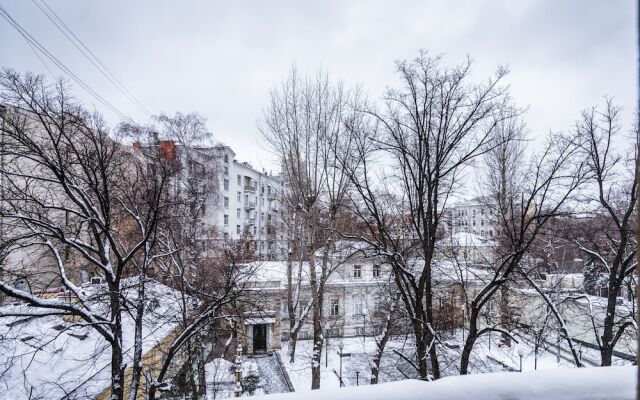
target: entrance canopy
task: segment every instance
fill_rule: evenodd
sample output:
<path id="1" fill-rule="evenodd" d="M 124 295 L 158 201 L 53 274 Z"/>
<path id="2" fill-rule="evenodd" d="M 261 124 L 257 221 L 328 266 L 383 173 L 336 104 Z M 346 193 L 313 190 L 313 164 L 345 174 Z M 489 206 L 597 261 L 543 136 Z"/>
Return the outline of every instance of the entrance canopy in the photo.
<path id="1" fill-rule="evenodd" d="M 275 318 L 271 317 L 250 317 L 245 320 L 244 324 L 247 325 L 272 324 L 275 324 Z"/>

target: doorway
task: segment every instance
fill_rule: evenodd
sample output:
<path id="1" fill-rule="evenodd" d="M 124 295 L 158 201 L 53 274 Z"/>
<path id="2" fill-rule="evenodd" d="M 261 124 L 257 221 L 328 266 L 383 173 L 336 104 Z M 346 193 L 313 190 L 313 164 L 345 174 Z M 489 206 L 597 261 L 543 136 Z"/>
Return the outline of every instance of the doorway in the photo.
<path id="1" fill-rule="evenodd" d="M 253 326 L 253 348 L 254 352 L 263 351 L 267 350 L 267 324 L 258 324 Z"/>

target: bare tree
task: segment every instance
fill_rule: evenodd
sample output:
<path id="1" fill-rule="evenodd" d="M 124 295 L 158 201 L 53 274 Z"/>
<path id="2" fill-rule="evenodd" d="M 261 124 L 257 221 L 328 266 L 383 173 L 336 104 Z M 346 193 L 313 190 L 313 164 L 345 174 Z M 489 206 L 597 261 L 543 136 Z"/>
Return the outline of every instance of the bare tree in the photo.
<path id="1" fill-rule="evenodd" d="M 338 227 L 340 210 L 344 207 L 349 182 L 339 164 L 339 160 L 345 160 L 345 155 L 349 154 L 352 135 L 345 128 L 344 121 L 348 112 L 350 94 L 342 85 L 331 82 L 327 74 L 320 71 L 315 77 L 300 78 L 296 69 L 292 68 L 290 75 L 285 79 L 280 88 L 271 92 L 271 102 L 265 114 L 261 130 L 269 145 L 280 157 L 289 190 L 287 200 L 290 211 L 300 216 L 300 234 L 305 246 L 302 258 L 309 263 L 309 276 L 313 308 L 313 332 L 312 389 L 320 388 L 320 370 L 323 342 L 323 319 L 324 285 L 337 266 L 329 260 Z M 290 319 L 290 335 L 296 335 L 296 322 Z M 288 293 L 288 307 L 290 311 L 294 309 L 293 296 Z M 318 248 L 323 248 L 319 263 L 315 260 Z M 288 281 L 292 280 L 292 268 L 288 268 Z"/>
<path id="2" fill-rule="evenodd" d="M 171 163 L 159 163 L 153 172 L 147 168 L 147 164 L 127 147 L 113 140 L 99 115 L 88 113 L 72 99 L 62 81 L 50 87 L 41 77 L 5 70 L 0 74 L 1 100 L 8 107 L 4 115 L 2 156 L 3 200 L 0 216 L 3 224 L 2 253 L 6 273 L 0 284 L 0 292 L 31 305 L 33 316 L 70 315 L 80 319 L 100 334 L 109 345 L 111 353 L 111 390 L 113 399 L 123 399 L 125 370 L 123 339 L 123 314 L 129 310 L 123 286 L 127 277 L 138 276 L 139 284 L 136 295 L 138 302 L 142 301 L 145 279 L 154 260 L 158 226 L 170 209 L 167 185 L 174 173 Z M 25 272 L 14 260 L 23 256 L 25 249 L 38 253 L 37 257 L 51 260 L 50 282 L 33 282 L 32 291 L 23 286 L 15 287 L 11 274 Z M 90 297 L 76 282 L 81 264 L 103 276 L 108 288 L 100 298 Z M 35 291 L 49 285 L 61 285 L 73 301 L 45 299 Z M 137 344 L 133 359 L 135 364 L 140 361 L 140 348 Z M 107 313 L 102 312 L 95 302 L 107 304 Z M 140 320 L 136 320 L 136 336 L 138 340 Z M 135 314 L 145 311 L 139 304 Z"/>
<path id="3" fill-rule="evenodd" d="M 98 115 L 88 113 L 70 97 L 63 83 L 49 87 L 39 76 L 25 75 L 6 70 L 0 75 L 1 101 L 7 106 L 3 114 L 2 171 L 3 194 L 0 215 L 3 228 L 0 249 L 3 274 L 0 280 L 0 289 L 4 294 L 29 306 L 1 316 L 21 316 L 37 318 L 49 316 L 71 316 L 103 337 L 110 355 L 111 384 L 109 390 L 112 399 L 137 399 L 145 390 L 142 384 L 143 375 L 147 380 L 148 398 L 154 398 L 158 389 L 167 389 L 172 367 L 187 360 L 199 359 L 201 332 L 236 314 L 234 310 L 244 301 L 244 284 L 250 271 L 238 262 L 245 259 L 246 247 L 231 246 L 212 248 L 213 235 L 201 222 L 204 204 L 215 189 L 187 177 L 199 141 L 207 135 L 202 119 L 192 114 L 158 118 L 167 128 L 166 134 L 181 142 L 184 157 L 178 158 L 176 148 L 156 141 L 126 145 L 116 140 L 132 134 L 149 137 L 147 130 L 131 123 L 122 125 L 116 135 L 112 136 Z M 157 302 L 148 291 L 151 278 L 163 278 L 180 297 L 172 300 L 180 304 L 181 316 L 167 315 L 167 323 L 176 324 L 162 364 L 157 370 L 143 362 L 143 353 L 148 344 L 143 336 L 143 329 Z M 105 280 L 104 290 L 80 286 L 81 272 L 99 275 Z M 32 279 L 28 264 L 23 262 L 28 255 L 47 269 Z M 60 286 L 66 295 L 47 299 L 46 290 Z M 199 394 L 202 382 L 192 382 L 192 397 Z M 131 337 L 127 334 L 125 324 L 132 324 Z"/>
<path id="4" fill-rule="evenodd" d="M 490 202 L 494 196 L 499 197 L 501 202 L 505 203 L 510 190 L 515 187 L 524 166 L 522 162 L 524 154 L 526 137 L 526 127 L 519 114 L 512 110 L 507 110 L 504 117 L 493 132 L 491 139 L 491 150 L 487 152 L 484 158 L 486 166 L 486 179 L 489 190 L 496 193 L 491 193 Z M 511 313 L 509 305 L 509 285 L 506 281 L 500 290 L 500 303 L 501 326 L 505 331 L 510 330 Z M 499 246 L 505 248 L 509 246 L 507 236 L 500 233 L 504 230 L 498 222 L 496 226 L 496 236 Z M 502 333 L 501 342 L 507 346 L 511 346 L 511 339 L 508 334 Z"/>
<path id="5" fill-rule="evenodd" d="M 633 231 L 637 229 L 634 211 L 637 200 L 638 176 L 634 171 L 638 156 L 636 147 L 622 148 L 617 147 L 620 133 L 620 109 L 609 99 L 601 112 L 597 107 L 584 111 L 576 126 L 576 130 L 581 140 L 581 147 L 588 160 L 587 164 L 590 175 L 587 198 L 592 206 L 591 216 L 596 220 L 598 229 L 573 238 L 573 243 L 599 266 L 603 269 L 606 275 L 607 301 L 606 310 L 601 332 L 595 332 L 601 355 L 601 366 L 611 365 L 614 348 L 627 329 L 634 327 L 634 317 L 630 316 L 620 319 L 617 302 L 627 278 L 631 277 L 636 267 L 635 254 L 637 250 L 637 242 Z M 631 136 L 636 144 L 640 134 L 636 117 Z"/>
<path id="6" fill-rule="evenodd" d="M 502 245 L 497 248 L 491 278 L 475 295 L 471 303 L 469 321 L 469 332 L 464 345 L 461 358 L 460 373 L 465 374 L 469 372 L 469 359 L 477 338 L 488 332 L 497 331 L 506 335 L 512 335 L 509 331 L 491 326 L 479 329 L 479 320 L 482 310 L 509 279 L 513 277 L 521 266 L 529 262 L 529 250 L 548 221 L 562 214 L 565 203 L 577 188 L 583 183 L 583 164 L 575 159 L 579 154 L 573 138 L 560 135 L 551 135 L 541 153 L 533 158 L 523 169 L 519 180 L 502 192 L 502 198 L 499 191 L 491 190 L 495 197 L 495 214 L 497 215 Z"/>
<path id="7" fill-rule="evenodd" d="M 499 68 L 495 77 L 479 84 L 471 82 L 471 60 L 451 68 L 441 67 L 440 59 L 421 52 L 415 60 L 398 62 L 396 66 L 401 82 L 400 88 L 387 90 L 382 110 L 364 109 L 371 122 L 357 117 L 349 126 L 360 135 L 357 152 L 362 159 L 358 169 L 351 170 L 349 174 L 357 195 L 353 198 L 354 210 L 366 227 L 367 233 L 352 236 L 364 240 L 391 265 L 402 302 L 411 319 L 416 345 L 416 362 L 420 376 L 424 379 L 429 377 L 428 362 L 430 358 L 433 377 L 440 378 L 440 370 L 435 343 L 437 338 L 434 330 L 432 270 L 435 247 L 442 221 L 441 217 L 450 195 L 459 183 L 457 179 L 466 165 L 490 149 L 491 134 L 500 120 L 501 111 L 509 104 L 507 90 L 500 84 L 507 71 Z M 375 166 L 387 163 L 388 167 L 377 178 Z"/>

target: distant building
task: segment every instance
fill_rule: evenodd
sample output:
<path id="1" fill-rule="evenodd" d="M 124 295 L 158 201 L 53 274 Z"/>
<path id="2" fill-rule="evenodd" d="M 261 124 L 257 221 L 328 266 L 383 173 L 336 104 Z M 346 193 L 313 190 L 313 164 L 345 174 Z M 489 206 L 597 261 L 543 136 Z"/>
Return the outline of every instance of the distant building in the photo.
<path id="1" fill-rule="evenodd" d="M 284 259 L 287 246 L 281 219 L 281 201 L 284 190 L 284 182 L 280 175 L 275 176 L 265 171 L 260 172 L 248 163 L 235 160 L 235 152 L 228 146 L 217 146 L 222 167 L 220 177 L 220 203 L 214 216 L 216 226 L 220 227 L 224 236 L 233 239 L 239 239 L 244 236 L 251 238 L 255 245 L 256 256 L 263 260 L 279 260 Z"/>
<path id="2" fill-rule="evenodd" d="M 262 260 L 277 260 L 284 259 L 287 247 L 281 219 L 281 201 L 284 185 L 281 176 L 257 170 L 248 163 L 235 160 L 236 153 L 227 145 L 188 148 L 173 141 L 155 139 L 155 145 L 145 145 L 145 149 L 157 146 L 160 156 L 179 162 L 181 166 L 181 175 L 176 184 L 176 191 L 198 190 L 207 192 L 201 220 L 205 228 L 213 228 L 217 239 L 226 239 L 237 240 L 242 238 L 251 241 L 254 247 L 256 258 Z"/>
<path id="3" fill-rule="evenodd" d="M 447 231 L 453 234 L 463 232 L 470 233 L 485 238 L 492 238 L 497 236 L 496 211 L 490 198 L 486 197 L 478 197 L 455 204 L 445 210 L 445 226 Z"/>
<path id="4" fill-rule="evenodd" d="M 476 264 L 490 264 L 494 261 L 497 244 L 496 242 L 487 238 L 472 233 L 464 232 L 461 232 L 449 235 L 438 241 L 436 246 L 437 250 L 437 254 L 446 260 L 455 260 L 462 262 Z"/>
<path id="5" fill-rule="evenodd" d="M 323 325 L 325 337 L 351 337 L 376 335 L 381 332 L 391 309 L 390 304 L 397 291 L 393 278 L 391 267 L 383 258 L 367 255 L 365 247 L 343 241 L 335 244 L 344 250 L 331 253 L 329 265 L 336 265 L 324 286 Z M 287 262 L 262 262 L 251 264 L 255 271 L 249 279 L 249 286 L 260 301 L 246 303 L 257 305 L 242 317 L 241 334 L 246 353 L 269 351 L 280 348 L 283 342 L 289 340 L 290 317 L 287 305 Z M 449 330 L 462 325 L 464 304 L 461 277 L 452 262 L 437 262 L 434 269 L 434 281 L 438 283 L 434 295 L 434 326 L 436 330 Z M 312 302 L 308 263 L 295 260 L 292 266 L 292 280 L 300 285 L 296 290 L 299 295 L 297 311 L 298 318 Z M 472 291 L 485 280 L 490 279 L 489 272 L 464 265 L 462 270 L 471 269 L 464 282 Z M 393 312 L 393 334 L 405 333 L 410 330 L 409 321 L 401 316 L 403 306 L 399 305 Z M 297 339 L 311 339 L 313 335 L 312 310 L 308 315 L 298 334 Z M 420 271 L 423 260 L 414 259 L 416 271 Z M 317 250 L 316 255 L 322 254 L 322 250 Z"/>

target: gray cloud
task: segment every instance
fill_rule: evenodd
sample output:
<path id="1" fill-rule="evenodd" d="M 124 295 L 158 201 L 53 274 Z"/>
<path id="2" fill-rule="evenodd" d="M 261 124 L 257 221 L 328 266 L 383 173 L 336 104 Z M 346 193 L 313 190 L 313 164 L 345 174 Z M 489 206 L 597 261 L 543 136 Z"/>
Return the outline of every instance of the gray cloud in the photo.
<path id="1" fill-rule="evenodd" d="M 394 84 L 393 60 L 414 57 L 420 48 L 445 56 L 445 62 L 454 64 L 470 54 L 476 61 L 476 72 L 479 79 L 493 72 L 497 65 L 509 65 L 512 72 L 508 78 L 517 104 L 530 107 L 526 117 L 532 134 L 541 135 L 548 131 L 569 129 L 581 109 L 599 103 L 604 95 L 614 96 L 625 109 L 632 110 L 635 104 L 636 86 L 635 17 L 633 1 L 455 1 L 241 1 L 233 2 L 107 1 L 77 2 L 47 0 L 51 6 L 83 40 L 153 112 L 197 111 L 205 115 L 217 139 L 231 145 L 241 158 L 270 169 L 271 159 L 262 149 L 256 124 L 267 101 L 269 89 L 281 79 L 294 61 L 301 70 L 312 71 L 322 66 L 349 84 L 361 84 L 373 99 L 379 97 L 384 87 Z M 18 21 L 83 79 L 123 111 L 137 119 L 144 119 L 144 115 L 111 86 L 66 40 L 31 2 L 14 0 L 2 2 Z M 48 72 L 24 41 L 4 20 L 0 20 L 0 64 L 24 71 Z M 90 105 L 96 101 L 77 87 L 77 96 Z M 114 124 L 116 117 L 97 105 Z"/>

